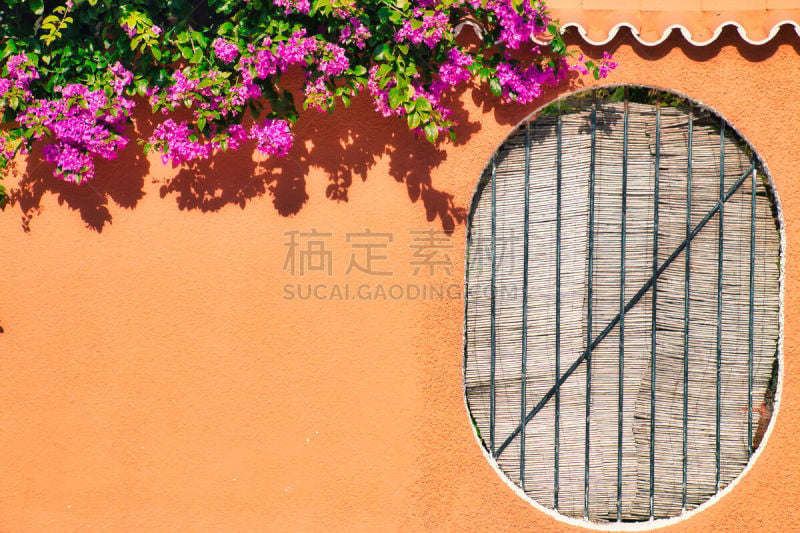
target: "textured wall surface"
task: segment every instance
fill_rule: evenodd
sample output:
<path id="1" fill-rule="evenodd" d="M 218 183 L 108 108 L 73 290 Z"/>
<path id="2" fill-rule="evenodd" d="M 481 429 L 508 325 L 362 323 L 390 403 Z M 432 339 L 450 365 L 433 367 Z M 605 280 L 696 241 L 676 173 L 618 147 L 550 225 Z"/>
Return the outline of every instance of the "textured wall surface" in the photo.
<path id="1" fill-rule="evenodd" d="M 53 182 L 46 164 L 20 162 L 23 183 L 14 205 L 0 215 L 3 242 L 0 315 L 0 531 L 147 530 L 530 530 L 538 532 L 572 530 L 517 496 L 487 462 L 473 434 L 463 399 L 462 359 L 464 215 L 484 163 L 517 123 L 538 107 L 503 106 L 482 94 L 466 93 L 459 108 L 459 141 L 434 148 L 372 112 L 366 99 L 333 116 L 311 114 L 300 121 L 296 149 L 274 166 L 243 153 L 221 156 L 212 165 L 179 171 L 137 156 L 132 144 L 117 161 L 100 167 L 97 180 L 79 189 Z M 658 48 L 645 48 L 623 34 L 609 45 L 622 65 L 607 82 L 647 84 L 679 91 L 715 108 L 749 140 L 765 160 L 776 183 L 786 225 L 785 345 L 783 393 L 775 427 L 753 469 L 719 502 L 672 527 L 673 531 L 788 531 L 800 524 L 800 446 L 800 363 L 796 356 L 800 334 L 800 255 L 800 187 L 795 127 L 800 113 L 798 38 L 789 32 L 760 47 L 744 44 L 734 33 L 724 32 L 718 43 L 698 49 L 673 36 Z M 321 239 L 331 253 L 332 271 L 290 272 L 288 232 L 313 230 L 332 235 Z M 414 273 L 414 230 L 452 230 L 449 274 L 443 265 Z M 349 286 L 351 299 L 290 298 L 299 285 L 316 287 L 320 298 Z M 393 235 L 374 239 L 386 248 L 358 248 L 365 228 Z M 444 286 L 443 297 L 410 298 L 408 292 L 427 285 Z M 349 267 L 353 254 L 362 267 L 368 250 L 373 254 L 373 275 Z M 564 87 L 545 96 L 541 104 L 572 89 Z M 145 133 L 153 126 L 141 121 L 136 126 Z"/>

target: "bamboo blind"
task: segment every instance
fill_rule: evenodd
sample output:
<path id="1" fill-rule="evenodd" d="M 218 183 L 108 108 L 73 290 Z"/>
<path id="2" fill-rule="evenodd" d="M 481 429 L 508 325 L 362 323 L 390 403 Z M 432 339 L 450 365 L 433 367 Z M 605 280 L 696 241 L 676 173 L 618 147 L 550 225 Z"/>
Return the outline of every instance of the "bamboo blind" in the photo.
<path id="1" fill-rule="evenodd" d="M 730 483 L 744 469 L 752 452 L 755 427 L 777 363 L 780 286 L 780 240 L 771 193 L 759 164 L 747 145 L 713 113 L 693 106 L 601 101 L 583 98 L 565 101 L 558 113 L 539 116 L 510 136 L 488 164 L 473 202 L 468 236 L 465 353 L 465 387 L 468 406 L 481 438 L 503 472 L 533 500 L 564 515 L 598 521 L 634 521 L 672 517 L 697 507 Z"/>

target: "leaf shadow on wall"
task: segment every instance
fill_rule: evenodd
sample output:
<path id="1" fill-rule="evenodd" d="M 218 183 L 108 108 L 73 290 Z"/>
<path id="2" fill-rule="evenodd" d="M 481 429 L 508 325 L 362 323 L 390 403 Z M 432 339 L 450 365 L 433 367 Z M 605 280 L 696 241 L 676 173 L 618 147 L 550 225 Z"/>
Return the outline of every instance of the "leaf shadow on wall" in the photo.
<path id="1" fill-rule="evenodd" d="M 148 177 L 159 173 L 159 163 L 152 169 L 136 140 L 150 137 L 159 118 L 148 114 L 135 121 L 130 141 L 117 159 L 97 162 L 95 178 L 79 186 L 53 178 L 51 165 L 42 161 L 40 145 L 23 161 L 18 185 L 10 190 L 10 204 L 22 210 L 22 227 L 29 232 L 33 217 L 40 213 L 45 195 L 55 195 L 59 203 L 77 211 L 88 228 L 101 232 L 107 224 L 112 224 L 111 203 L 126 209 L 134 209 L 145 193 L 145 178 L 158 182 L 160 198 L 173 197 L 179 209 L 215 212 L 230 204 L 245 208 L 249 200 L 269 194 L 278 213 L 286 217 L 297 214 L 309 200 L 306 178 L 314 167 L 329 177 L 325 192 L 330 201 L 346 203 L 350 197 L 350 189 L 356 179 L 366 181 L 370 172 L 383 157 L 388 158 L 389 174 L 396 182 L 405 183 L 409 201 L 421 204 L 430 223 L 438 220 L 445 232 L 451 232 L 467 220 L 467 206 L 457 205 L 453 194 L 436 186 L 430 172 L 447 160 L 449 140 L 435 146 L 408 130 L 404 119 L 382 117 L 373 110 L 370 96 L 361 94 L 349 109 L 339 108 L 332 115 L 305 110 L 294 129 L 294 146 L 287 156 L 280 158 L 254 156 L 255 143 L 250 141 L 235 151 L 217 153 L 213 158 L 184 164 L 172 177 Z M 541 99 L 527 107 L 503 103 L 485 88 L 469 89 L 474 104 L 491 113 L 497 123 L 512 127 L 532 111 L 558 94 L 575 88 L 577 76 L 574 72 L 569 82 L 557 88 L 548 88 Z M 447 103 L 457 124 L 455 146 L 465 145 L 481 128 L 480 122 L 471 119 L 462 102 L 454 94 Z M 138 109 L 148 109 L 147 102 L 139 101 Z"/>
<path id="2" fill-rule="evenodd" d="M 244 208 L 248 200 L 269 193 L 279 214 L 287 217 L 298 213 L 309 199 L 306 178 L 313 168 L 321 169 L 329 179 L 324 193 L 331 201 L 346 202 L 350 199 L 350 189 L 356 178 L 366 182 L 369 172 L 383 156 L 388 156 L 391 177 L 407 185 L 409 200 L 423 203 L 429 221 L 439 219 L 445 231 L 451 231 L 466 218 L 466 208 L 455 205 L 452 194 L 435 187 L 430 172 L 444 161 L 448 155 L 443 148 L 435 146 L 409 132 L 402 120 L 384 118 L 372 110 L 370 99 L 359 96 L 349 109 L 338 109 L 332 115 L 310 111 L 304 112 L 294 129 L 294 146 L 287 156 L 280 158 L 249 157 L 255 147 L 253 142 L 247 143 L 236 152 L 218 154 L 213 159 L 187 165 L 160 187 L 161 197 L 173 196 L 180 209 L 198 209 L 205 212 L 218 210 L 227 205 L 234 204 Z M 480 128 L 479 124 L 469 123 L 465 110 L 455 107 L 455 118 L 462 124 L 457 130 L 461 144 Z"/>
<path id="3" fill-rule="evenodd" d="M 22 176 L 14 188 L 9 187 L 9 205 L 20 209 L 22 213 L 22 229 L 29 233 L 32 219 L 42 211 L 42 200 L 45 195 L 54 195 L 57 199 L 58 203 L 78 212 L 87 227 L 99 232 L 113 220 L 108 206 L 110 201 L 123 208 L 134 209 L 143 195 L 144 177 L 148 175 L 150 166 L 137 143 L 132 138 L 116 160 L 96 160 L 95 178 L 80 185 L 63 181 L 53 176 L 53 166 L 43 160 L 41 152 L 41 144 L 37 144 L 25 160 L 23 169 L 11 167 L 11 173 Z"/>
<path id="4" fill-rule="evenodd" d="M 439 221 L 444 231 L 449 233 L 467 220 L 467 206 L 457 205 L 452 193 L 436 187 L 430 173 L 447 159 L 447 140 L 435 146 L 408 130 L 403 119 L 382 117 L 372 109 L 372 103 L 368 95 L 360 95 L 349 109 L 338 108 L 332 115 L 310 111 L 304 112 L 294 129 L 294 146 L 287 156 L 259 161 L 240 155 L 253 153 L 254 145 L 251 141 L 237 152 L 217 154 L 213 159 L 185 166 L 175 177 L 167 180 L 159 190 L 162 197 L 173 196 L 181 209 L 215 211 L 229 204 L 245 207 L 248 200 L 270 193 L 275 209 L 283 216 L 290 216 L 299 212 L 308 200 L 306 177 L 314 167 L 320 169 L 329 177 L 325 193 L 331 201 L 346 202 L 350 199 L 350 189 L 356 179 L 366 182 L 370 170 L 384 157 L 388 157 L 390 177 L 406 185 L 409 201 L 422 204 L 429 222 Z M 511 104 L 504 104 L 487 90 L 475 89 L 471 90 L 474 103 L 491 112 L 498 123 L 513 126 L 531 111 L 562 91 L 574 89 L 577 77 L 575 73 L 567 83 L 557 88 L 548 88 L 540 101 L 527 108 Z M 481 128 L 481 124 L 471 119 L 462 103 L 454 95 L 446 103 L 453 112 L 452 118 L 457 122 L 455 146 L 465 145 Z"/>

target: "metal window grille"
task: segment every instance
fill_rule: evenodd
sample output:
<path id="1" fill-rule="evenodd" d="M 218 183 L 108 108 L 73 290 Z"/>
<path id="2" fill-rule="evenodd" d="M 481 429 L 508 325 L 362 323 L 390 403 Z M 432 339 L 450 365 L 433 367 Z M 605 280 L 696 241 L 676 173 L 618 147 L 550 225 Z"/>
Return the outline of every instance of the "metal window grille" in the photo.
<path id="1" fill-rule="evenodd" d="M 468 233 L 465 344 L 465 393 L 475 427 L 500 469 L 534 501 L 568 516 L 602 522 L 637 521 L 676 516 L 700 505 L 733 481 L 747 465 L 766 423 L 760 416 L 775 390 L 780 314 L 780 237 L 774 198 L 758 158 L 724 121 L 706 109 L 668 93 L 634 89 L 638 102 L 626 90 L 590 92 L 565 100 L 520 127 L 494 154 L 483 175 L 473 202 Z"/>

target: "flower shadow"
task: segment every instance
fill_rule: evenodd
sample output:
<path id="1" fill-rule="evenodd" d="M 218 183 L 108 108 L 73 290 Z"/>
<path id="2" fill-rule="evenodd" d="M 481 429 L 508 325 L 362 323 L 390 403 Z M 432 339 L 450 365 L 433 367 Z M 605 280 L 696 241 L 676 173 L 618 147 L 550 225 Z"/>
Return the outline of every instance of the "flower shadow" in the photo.
<path id="1" fill-rule="evenodd" d="M 269 193 L 280 216 L 290 216 L 299 212 L 308 200 L 306 177 L 314 167 L 320 169 L 328 178 L 325 195 L 334 202 L 349 202 L 350 189 L 356 179 L 366 181 L 370 171 L 382 157 L 389 157 L 389 176 L 407 185 L 409 200 L 423 203 L 429 222 L 439 218 L 444 230 L 451 231 L 466 219 L 466 208 L 454 204 L 453 195 L 434 186 L 430 171 L 446 160 L 447 153 L 443 147 L 435 146 L 409 132 L 402 120 L 383 118 L 372 110 L 368 97 L 359 97 L 349 109 L 338 109 L 334 115 L 305 111 L 294 131 L 294 146 L 286 157 L 253 160 L 254 143 L 246 143 L 236 152 L 216 154 L 213 159 L 184 165 L 174 178 L 167 178 L 160 188 L 161 197 L 173 196 L 180 209 L 208 211 L 217 211 L 227 205 L 237 205 L 243 209 L 249 200 Z M 480 129 L 480 124 L 469 121 L 464 107 L 454 107 L 454 117 L 460 124 L 457 129 L 459 142 L 463 142 Z"/>
<path id="2" fill-rule="evenodd" d="M 444 231 L 451 232 L 467 220 L 467 207 L 457 204 L 453 194 L 436 186 L 431 171 L 447 161 L 449 140 L 433 146 L 421 136 L 409 132 L 403 119 L 382 117 L 373 110 L 370 97 L 362 93 L 347 110 L 339 108 L 332 114 L 304 111 L 294 130 L 294 146 L 284 158 L 262 157 L 255 151 L 255 143 L 251 140 L 236 151 L 217 153 L 213 158 L 184 164 L 173 176 L 156 179 L 160 198 L 173 198 L 179 209 L 215 212 L 231 204 L 244 209 L 250 200 L 269 194 L 279 215 L 286 217 L 297 214 L 308 201 L 307 179 L 313 168 L 327 175 L 326 197 L 335 202 L 349 202 L 352 184 L 357 180 L 365 181 L 381 159 L 387 159 L 390 177 L 406 186 L 409 201 L 421 204 L 430 223 L 438 220 Z M 44 195 L 55 194 L 59 203 L 77 211 L 88 228 L 101 232 L 112 220 L 110 204 L 133 210 L 145 193 L 145 180 L 154 171 L 135 140 L 131 140 L 116 160 L 98 162 L 94 179 L 79 186 L 53 178 L 51 166 L 42 161 L 40 147 L 21 163 L 20 181 L 10 192 L 10 204 L 22 210 L 22 227 L 29 232 L 32 219 L 42 210 Z M 525 111 L 519 106 L 504 104 L 487 89 L 469 88 L 473 104 L 492 114 L 499 124 L 516 125 Z M 467 143 L 481 128 L 480 122 L 470 118 L 463 101 L 451 94 L 446 103 L 453 112 L 457 146 Z M 149 138 L 159 118 L 142 113 L 135 120 L 135 138 Z M 558 88 L 547 88 L 541 99 L 542 103 L 575 86 L 576 75 Z M 139 109 L 147 109 L 147 103 L 140 100 Z"/>
<path id="3" fill-rule="evenodd" d="M 110 201 L 123 208 L 134 209 L 144 195 L 144 178 L 148 175 L 150 165 L 135 142 L 131 141 L 119 154 L 119 158 L 112 160 L 100 160 L 96 162 L 95 177 L 91 180 L 78 185 L 63 181 L 53 176 L 53 167 L 42 160 L 41 145 L 36 146 L 23 162 L 11 168 L 11 173 L 20 176 L 18 183 L 9 190 L 9 205 L 20 209 L 22 213 L 21 219 L 23 231 L 30 232 L 32 219 L 42 212 L 43 198 L 47 195 L 55 195 L 58 203 L 78 212 L 87 227 L 99 233 L 113 220 L 108 207 Z"/>

